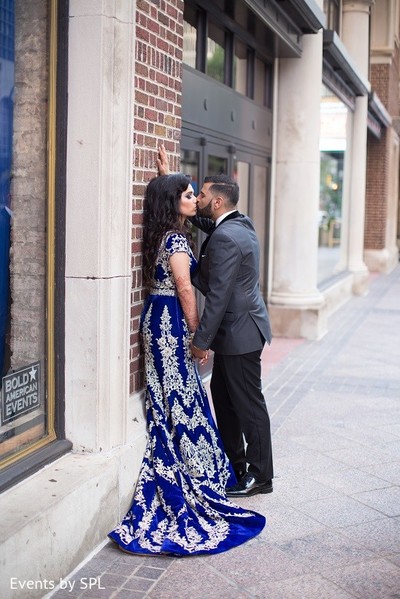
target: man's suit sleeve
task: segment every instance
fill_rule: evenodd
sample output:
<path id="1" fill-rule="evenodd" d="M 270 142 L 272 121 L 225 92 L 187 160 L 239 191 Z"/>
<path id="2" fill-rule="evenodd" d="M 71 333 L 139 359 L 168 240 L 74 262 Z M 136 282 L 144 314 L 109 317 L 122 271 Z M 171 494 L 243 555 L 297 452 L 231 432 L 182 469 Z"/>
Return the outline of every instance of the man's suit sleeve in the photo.
<path id="1" fill-rule="evenodd" d="M 241 250 L 235 241 L 229 237 L 219 235 L 217 239 L 213 234 L 208 246 L 207 251 L 209 263 L 209 279 L 208 284 L 209 290 L 206 295 L 204 310 L 200 322 L 193 339 L 193 344 L 200 349 L 208 349 L 216 335 L 223 318 L 233 290 L 241 264 Z"/>
<path id="2" fill-rule="evenodd" d="M 196 216 L 189 218 L 190 222 L 197 228 L 201 230 L 206 233 L 208 233 L 213 229 L 214 229 L 215 224 L 213 220 L 212 219 Z"/>

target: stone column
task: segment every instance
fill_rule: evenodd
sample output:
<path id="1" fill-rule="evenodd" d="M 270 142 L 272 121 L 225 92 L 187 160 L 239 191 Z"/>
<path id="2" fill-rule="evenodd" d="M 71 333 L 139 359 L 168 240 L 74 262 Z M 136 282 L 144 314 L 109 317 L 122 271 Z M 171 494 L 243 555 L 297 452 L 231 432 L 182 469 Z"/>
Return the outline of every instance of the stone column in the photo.
<path id="1" fill-rule="evenodd" d="M 356 97 L 356 105 L 353 117 L 352 144 L 353 149 L 350 161 L 350 189 L 348 255 L 348 270 L 354 274 L 353 285 L 353 292 L 359 294 L 365 293 L 367 289 L 368 271 L 363 259 L 364 249 L 365 203 L 366 187 L 367 130 L 368 100 L 367 96 Z M 342 41 L 364 78 L 368 81 L 369 49 L 369 12 L 374 0 L 343 0 Z"/>
<path id="2" fill-rule="evenodd" d="M 314 35 L 306 35 L 303 39 L 303 53 L 300 59 L 279 59 L 277 116 L 275 136 L 276 141 L 275 188 L 273 223 L 274 230 L 272 276 L 272 290 L 269 302 L 269 310 L 274 334 L 280 336 L 319 338 L 327 331 L 323 297 L 317 286 L 318 218 L 320 166 L 319 141 L 320 121 L 320 105 L 322 78 L 322 31 Z"/>
<path id="3" fill-rule="evenodd" d="M 66 387 L 65 394 L 67 438 L 73 442 L 75 451 L 90 452 L 106 451 L 125 442 L 129 391 L 129 323 L 131 280 L 130 247 L 131 240 L 132 102 L 134 38 L 134 12 L 131 0 L 122 0 L 118 2 L 71 0 L 69 34 L 69 76 L 66 241 Z"/>

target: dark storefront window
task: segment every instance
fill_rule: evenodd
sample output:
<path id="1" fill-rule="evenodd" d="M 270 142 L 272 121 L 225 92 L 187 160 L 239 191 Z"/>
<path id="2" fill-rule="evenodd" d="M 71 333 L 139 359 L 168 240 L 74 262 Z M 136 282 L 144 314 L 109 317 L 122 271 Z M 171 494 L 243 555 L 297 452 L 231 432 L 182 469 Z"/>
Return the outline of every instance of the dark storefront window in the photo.
<path id="1" fill-rule="evenodd" d="M 320 106 L 320 178 L 318 256 L 318 283 L 321 283 L 338 273 L 340 269 L 340 248 L 342 240 L 343 221 L 344 217 L 343 210 L 343 191 L 346 149 L 347 143 L 347 131 L 348 109 L 330 89 L 323 85 Z"/>
<path id="2" fill-rule="evenodd" d="M 0 134 L 0 371 L 0 375 L 4 373 L 9 362 L 9 353 L 7 349 L 7 338 L 9 319 L 9 296 L 10 290 L 9 267 L 10 233 L 11 216 L 10 197 L 12 150 L 14 97 L 14 85 L 15 71 L 14 67 L 15 51 L 15 13 L 13 0 L 1 0 L 0 5 Z"/>
<path id="3" fill-rule="evenodd" d="M 233 86 L 236 91 L 244 95 L 249 95 L 249 63 L 252 57 L 249 53 L 249 50 L 247 46 L 238 39 L 235 44 L 235 51 L 233 69 Z"/>
<path id="4" fill-rule="evenodd" d="M 207 49 L 206 74 L 218 81 L 224 83 L 225 81 L 225 32 L 217 26 L 210 22 L 208 29 Z"/>
<path id="5" fill-rule="evenodd" d="M 10 470 L 22 459 L 30 457 L 56 440 L 55 371 L 55 179 L 56 167 L 55 162 L 56 96 L 57 0 L 40 0 L 29 4 L 22 0 L 0 0 L 0 248 L 0 385 L 1 389 L 0 422 L 0 488 L 7 486 L 15 475 Z M 34 468 L 34 460 L 30 459 L 30 468 Z"/>
<path id="6" fill-rule="evenodd" d="M 196 59 L 197 37 L 197 10 L 191 7 L 188 7 L 185 12 L 183 44 L 183 62 L 192 68 L 196 68 Z"/>
<path id="7" fill-rule="evenodd" d="M 206 11 L 185 3 L 184 14 L 184 40 L 183 63 L 204 73 L 215 80 L 233 88 L 239 93 L 252 99 L 257 103 L 268 108 L 272 108 L 272 63 L 256 52 L 256 47 L 260 48 L 260 38 L 263 46 L 267 37 L 266 32 L 261 28 L 254 40 L 254 47 L 249 41 L 245 41 L 247 36 L 244 29 L 242 34 L 229 28 L 229 21 L 223 23 L 224 27 L 210 18 Z"/>

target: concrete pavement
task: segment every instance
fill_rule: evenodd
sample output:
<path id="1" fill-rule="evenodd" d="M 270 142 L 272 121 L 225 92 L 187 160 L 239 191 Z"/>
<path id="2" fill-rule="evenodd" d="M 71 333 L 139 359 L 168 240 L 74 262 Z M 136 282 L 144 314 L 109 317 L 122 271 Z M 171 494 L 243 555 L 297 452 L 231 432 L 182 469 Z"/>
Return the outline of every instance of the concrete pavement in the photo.
<path id="1" fill-rule="evenodd" d="M 320 341 L 274 339 L 272 347 L 266 349 L 263 356 L 265 393 L 272 422 L 275 471 L 274 494 L 254 496 L 237 502 L 267 515 L 268 524 L 260 536 L 241 546 L 223 554 L 179 559 L 174 558 L 129 556 L 107 543 L 63 583 L 67 587 L 47 595 L 58 599 L 74 598 L 225 599 L 391 599 L 400 598 L 400 266 L 388 276 L 372 275 L 368 296 L 353 298 L 330 318 L 330 332 Z"/>

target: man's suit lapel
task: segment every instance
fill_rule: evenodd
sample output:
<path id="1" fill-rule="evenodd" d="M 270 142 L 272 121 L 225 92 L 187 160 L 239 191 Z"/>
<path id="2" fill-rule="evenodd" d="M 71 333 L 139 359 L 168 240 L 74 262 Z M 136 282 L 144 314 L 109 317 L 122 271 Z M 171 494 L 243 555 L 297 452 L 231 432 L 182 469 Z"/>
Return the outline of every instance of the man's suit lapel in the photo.
<path id="1" fill-rule="evenodd" d="M 219 226 L 226 222 L 227 221 L 236 218 L 241 214 L 237 210 L 229 214 L 223 219 Z"/>
<path id="2" fill-rule="evenodd" d="M 219 227 L 214 226 L 212 229 L 209 233 L 205 240 L 204 240 L 200 249 L 199 258 L 199 262 L 205 255 L 205 250 L 210 239 L 215 230 Z M 236 210 L 223 219 L 223 220 L 218 226 L 222 226 L 224 222 L 238 217 L 240 213 Z"/>

